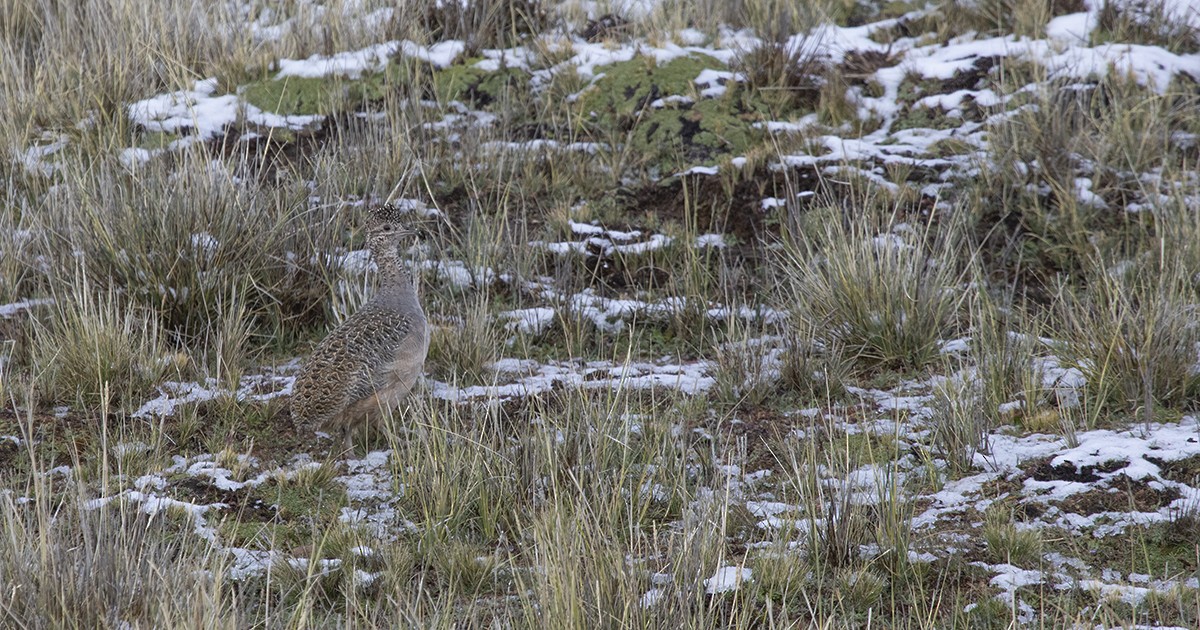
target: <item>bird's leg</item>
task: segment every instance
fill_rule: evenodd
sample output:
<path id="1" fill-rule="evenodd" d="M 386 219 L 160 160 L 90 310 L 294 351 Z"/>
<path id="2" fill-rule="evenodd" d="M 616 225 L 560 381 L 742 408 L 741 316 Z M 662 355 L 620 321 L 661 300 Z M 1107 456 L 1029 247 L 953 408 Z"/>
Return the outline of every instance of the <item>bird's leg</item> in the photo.
<path id="1" fill-rule="evenodd" d="M 340 430 L 340 441 L 342 445 L 342 456 L 348 456 L 353 454 L 353 426 L 350 424 L 344 424 Z"/>

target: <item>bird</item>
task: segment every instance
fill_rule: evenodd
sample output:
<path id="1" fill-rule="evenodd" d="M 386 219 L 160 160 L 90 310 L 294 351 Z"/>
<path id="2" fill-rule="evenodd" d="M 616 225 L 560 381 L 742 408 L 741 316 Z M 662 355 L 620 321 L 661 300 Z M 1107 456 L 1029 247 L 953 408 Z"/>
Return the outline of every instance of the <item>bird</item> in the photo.
<path id="1" fill-rule="evenodd" d="M 378 269 L 379 287 L 372 297 L 347 319 L 331 331 L 313 350 L 296 377 L 291 394 L 291 417 L 297 426 L 312 427 L 340 436 L 346 453 L 352 451 L 352 435 L 358 428 L 378 423 L 386 411 L 396 407 L 407 396 L 422 373 L 429 343 L 428 323 L 417 292 L 414 275 L 401 259 L 399 244 L 415 233 L 401 228 L 402 212 L 391 204 L 371 207 L 366 227 L 368 248 Z"/>

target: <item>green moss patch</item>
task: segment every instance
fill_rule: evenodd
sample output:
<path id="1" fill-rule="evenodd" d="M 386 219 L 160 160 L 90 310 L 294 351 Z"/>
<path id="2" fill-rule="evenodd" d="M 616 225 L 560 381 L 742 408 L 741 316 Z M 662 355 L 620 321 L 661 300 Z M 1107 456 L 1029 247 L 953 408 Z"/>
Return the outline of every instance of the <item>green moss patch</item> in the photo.
<path id="1" fill-rule="evenodd" d="M 253 509 L 238 509 L 221 523 L 220 530 L 227 544 L 263 549 L 295 547 L 312 540 L 312 532 L 328 526 L 336 521 L 341 508 L 349 504 L 345 491 L 339 484 L 331 483 L 312 486 L 303 486 L 287 482 L 281 483 L 272 480 L 247 492 L 244 504 Z"/>
<path id="2" fill-rule="evenodd" d="M 164 149 L 168 148 L 171 143 L 184 137 L 178 134 L 156 131 L 144 131 L 136 135 L 135 147 L 150 150 Z"/>
<path id="3" fill-rule="evenodd" d="M 407 60 L 390 63 L 382 72 L 366 74 L 360 78 L 332 77 L 307 78 L 303 77 L 267 78 L 244 85 L 240 93 L 245 102 L 265 111 L 283 115 L 327 115 L 356 111 L 368 103 L 382 99 L 394 89 L 411 90 L 416 87 L 422 98 L 436 98 L 439 102 L 460 101 L 473 107 L 485 109 L 510 89 L 527 87 L 531 75 L 523 69 L 507 67 L 494 71 L 485 70 L 475 65 L 481 58 L 471 58 L 443 69 L 434 69 L 425 63 Z"/>
<path id="4" fill-rule="evenodd" d="M 244 85 L 240 92 L 241 98 L 247 103 L 267 112 L 283 115 L 327 115 L 357 110 L 365 103 L 382 99 L 388 90 L 394 87 L 407 84 L 410 80 L 410 70 L 406 63 L 395 62 L 389 64 L 383 72 L 365 74 L 361 78 L 329 77 L 308 78 L 304 77 L 266 78 Z"/>
<path id="5" fill-rule="evenodd" d="M 306 78 L 291 77 L 283 79 L 269 79 L 249 84 L 244 87 L 242 96 L 247 103 L 265 111 L 283 115 L 301 115 L 330 114 L 341 109 L 346 99 L 345 91 L 339 81 L 327 78 Z"/>
<path id="6" fill-rule="evenodd" d="M 696 165 L 713 165 L 732 156 L 740 155 L 763 141 L 765 134 L 753 124 L 767 120 L 769 108 L 759 95 L 735 81 L 728 81 L 723 95 L 704 98 L 694 80 L 705 70 L 727 71 L 727 66 L 715 58 L 698 54 L 677 58 L 660 66 L 650 57 L 639 57 L 600 68 L 601 75 L 575 103 L 583 132 L 595 141 L 624 147 L 624 154 L 632 157 L 629 166 L 665 174 Z"/>
<path id="7" fill-rule="evenodd" d="M 494 71 L 487 71 L 474 65 L 482 59 L 474 58 L 438 71 L 432 74 L 434 93 L 439 102 L 460 101 L 479 108 L 486 109 L 494 102 L 500 99 L 506 92 L 527 87 L 531 75 L 523 69 L 507 67 Z"/>

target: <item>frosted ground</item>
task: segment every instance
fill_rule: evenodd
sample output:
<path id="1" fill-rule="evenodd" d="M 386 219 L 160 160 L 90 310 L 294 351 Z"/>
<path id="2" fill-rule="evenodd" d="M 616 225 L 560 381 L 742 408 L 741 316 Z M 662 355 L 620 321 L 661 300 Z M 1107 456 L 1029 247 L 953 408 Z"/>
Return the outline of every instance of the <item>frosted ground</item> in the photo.
<path id="1" fill-rule="evenodd" d="M 949 625 L 986 613 L 1019 626 L 1061 622 L 1039 604 L 1055 592 L 1082 602 L 1067 617 L 1078 627 L 1189 627 L 1200 597 L 1195 523 L 1200 517 L 1200 425 L 1190 400 L 1095 421 L 1087 401 L 1093 365 L 1063 352 L 1067 340 L 1010 330 L 1004 333 L 1030 354 L 1022 392 L 993 403 L 997 421 L 951 454 L 941 433 L 952 411 L 981 397 L 983 340 L 968 326 L 938 341 L 933 358 L 920 368 L 854 372 L 838 396 L 789 394 L 795 307 L 780 286 L 700 295 L 669 279 L 680 260 L 735 261 L 785 249 L 766 237 L 851 188 L 907 209 L 904 218 L 860 239 L 882 258 L 927 246 L 915 217 L 955 213 L 964 184 L 1000 167 L 994 145 L 998 127 L 1057 102 L 1035 98 L 1047 88 L 1084 93 L 1115 79 L 1148 95 L 1195 94 L 1200 75 L 1200 10 L 1187 2 L 1083 1 L 1056 5 L 1038 33 L 946 26 L 967 4 L 873 6 L 855 26 L 826 24 L 780 38 L 779 45 L 843 74 L 839 103 L 754 101 L 741 57 L 767 43 L 752 30 L 679 28 L 645 37 L 631 27 L 584 38 L 582 29 L 608 13 L 636 22 L 666 10 L 654 3 L 571 3 L 556 8 L 570 26 L 534 35 L 517 47 L 475 50 L 467 41 L 382 40 L 351 50 L 274 61 L 266 78 L 238 86 L 214 76 L 124 104 L 133 142 L 108 149 L 133 178 L 192 151 L 213 149 L 210 175 L 241 184 L 262 175 L 220 155 L 328 137 L 331 129 L 383 119 L 370 95 L 412 78 L 415 67 L 434 76 L 432 94 L 403 94 L 441 162 L 469 172 L 488 162 L 584 163 L 610 179 L 640 212 L 613 213 L 601 197 L 574 199 L 522 245 L 541 263 L 534 271 L 459 256 L 430 237 L 409 250 L 438 327 L 451 338 L 474 324 L 462 305 L 478 294 L 514 295 L 481 311 L 498 349 L 476 370 L 458 369 L 451 353 L 429 369 L 414 415 L 476 419 L 452 439 L 434 431 L 422 439 L 455 441 L 467 449 L 494 418 L 523 422 L 523 439 L 573 445 L 596 431 L 615 443 L 662 440 L 679 447 L 688 490 L 666 487 L 648 462 L 628 499 L 666 514 L 653 526 L 679 532 L 695 527 L 719 505 L 733 542 L 697 572 L 674 571 L 656 549 L 628 550 L 640 610 L 651 612 L 697 593 L 714 606 L 770 595 L 779 582 L 777 558 L 802 558 L 844 510 L 901 511 L 906 563 L 935 567 L 961 562 L 971 584 L 952 599 Z M 291 433 L 277 445 L 234 443 L 224 450 L 171 453 L 164 466 L 113 475 L 82 500 L 87 511 L 123 502 L 216 549 L 229 581 L 251 583 L 286 565 L 312 579 L 338 574 L 344 589 L 367 593 L 386 574 L 381 550 L 433 531 L 415 512 L 396 445 L 376 435 L 356 454 L 328 461 L 329 436 Z M 261 410 L 270 423 L 280 421 L 300 359 L 293 354 L 257 363 L 234 377 L 165 378 L 127 408 L 126 422 L 152 427 L 205 418 L 223 404 Z M 1166 200 L 1200 212 L 1196 158 L 1200 129 L 1195 125 L 1169 133 L 1190 169 L 1107 170 L 1077 155 L 1065 179 L 1071 207 L 1124 216 L 1155 213 Z M 561 93 L 564 103 L 595 106 L 581 116 L 619 116 L 626 104 L 597 95 L 612 92 L 639 101 L 627 117 L 693 120 L 662 136 L 635 126 L 617 133 L 567 134 L 547 123 L 504 138 L 508 123 L 491 76 L 522 83 L 531 94 Z M 303 523 L 341 523 L 356 542 L 338 558 L 275 544 L 269 529 L 299 509 L 266 491 L 325 474 L 334 499 Z M 438 198 L 419 166 L 368 194 L 327 198 L 328 188 L 313 183 L 309 206 L 358 208 L 387 197 L 427 225 L 453 224 L 467 203 Z M 74 131 L 49 128 L 11 155 L 26 177 L 49 181 L 41 195 L 52 199 L 70 168 Z M 333 272 L 330 322 L 345 316 L 368 292 L 374 263 L 349 245 L 312 255 Z M 584 427 L 525 412 L 565 392 L 669 404 L 669 414 L 613 402 L 604 427 Z M 1112 40 L 1099 30 L 1112 5 L 1153 27 L 1156 14 L 1194 38 L 1184 46 Z M 815 492 L 829 501 L 825 514 L 796 497 L 796 454 L 818 439 L 847 453 L 840 466 L 810 462 Z M 684 217 L 684 229 L 673 223 L 660 198 L 738 189 L 727 216 Z M 6 466 L 45 439 L 21 422 L 29 410 L 13 408 L 3 419 L 0 452 Z M 248 11 L 247 27 L 256 41 L 273 42 L 305 24 L 275 9 Z M 55 309 L 54 296 L 15 294 L 0 316 L 15 323 Z M 482 566 L 507 553 L 512 573 L 537 566 L 503 533 L 480 549 Z M 129 462 L 162 446 L 112 435 L 106 457 Z M 689 346 L 656 331 L 686 329 L 681 322 L 723 332 L 713 343 Z M 54 486 L 82 475 L 62 457 L 32 475 Z M 217 257 L 224 243 L 206 230 L 190 233 L 193 255 Z M 385 8 L 353 16 L 362 33 L 382 32 L 393 15 Z M 991 553 L 1027 532 L 1040 534 L 1035 552 Z M 862 559 L 893 553 L 882 538 L 853 544 Z M 36 411 L 49 422 L 85 413 L 69 403 Z M 519 458 L 514 438 L 505 453 L 479 443 L 477 457 Z M 564 282 L 554 270 L 584 268 L 592 283 Z M 186 300 L 178 287 L 158 286 L 160 301 Z M 630 78 L 632 64 L 664 70 L 648 79 Z M 969 296 L 979 285 L 962 277 L 948 292 Z M 17 369 L 8 345 L 0 365 L 6 379 Z M 1200 374 L 1200 346 L 1192 346 L 1188 376 Z M 705 107 L 744 108 L 729 120 Z M 6 496 L 20 505 L 31 491 L 11 488 Z M 480 598 L 520 597 L 502 586 Z M 1027 161 L 1016 166 L 1036 174 L 1051 166 Z M 809 612 L 837 626 L 837 613 Z"/>

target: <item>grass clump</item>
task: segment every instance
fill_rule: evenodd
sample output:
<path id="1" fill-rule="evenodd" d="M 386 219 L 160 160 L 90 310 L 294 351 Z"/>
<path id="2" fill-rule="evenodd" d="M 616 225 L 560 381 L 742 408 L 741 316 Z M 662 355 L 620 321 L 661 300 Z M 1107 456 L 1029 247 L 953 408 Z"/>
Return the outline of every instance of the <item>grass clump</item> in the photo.
<path id="1" fill-rule="evenodd" d="M 1096 20 L 1096 27 L 1091 33 L 1092 45 L 1107 42 L 1134 43 L 1161 47 L 1178 54 L 1188 54 L 1200 51 L 1200 29 L 1193 25 L 1186 6 L 1163 0 L 1104 0 L 1100 5 Z"/>
<path id="2" fill-rule="evenodd" d="M 726 320 L 726 341 L 716 347 L 715 385 L 713 391 L 716 400 L 732 407 L 745 406 L 760 406 L 775 396 L 779 371 L 775 366 L 776 356 L 782 351 L 776 348 L 777 340 L 769 336 L 753 336 L 748 326 L 732 313 Z"/>
<path id="3" fill-rule="evenodd" d="M 984 408 L 984 399 L 981 389 L 971 383 L 951 377 L 935 389 L 931 421 L 933 443 L 955 474 L 963 474 L 972 469 L 975 453 L 984 450 L 986 435 L 990 427 Z"/>
<path id="4" fill-rule="evenodd" d="M 47 400 L 80 405 L 93 409 L 111 406 L 122 409 L 139 404 L 170 371 L 173 365 L 165 350 L 162 333 L 154 313 L 124 304 L 115 292 L 95 294 L 86 278 L 81 278 L 75 293 L 61 297 L 49 322 L 36 328 L 32 351 L 40 391 Z"/>
<path id="5" fill-rule="evenodd" d="M 745 78 L 747 87 L 767 104 L 774 117 L 801 108 L 811 109 L 817 102 L 827 81 L 825 75 L 829 70 L 821 53 L 822 43 L 819 38 L 800 37 L 797 41 L 780 42 L 767 40 L 739 54 L 733 65 Z"/>
<path id="6" fill-rule="evenodd" d="M 1038 336 L 1043 324 L 1024 314 L 1015 305 L 1003 306 L 985 291 L 981 291 L 979 299 L 972 302 L 972 329 L 971 352 L 982 398 L 982 411 L 988 419 L 987 425 L 997 426 L 1019 415 L 1028 418 L 1037 413 L 1046 396 L 1042 386 L 1040 375 L 1035 367 L 1035 360 L 1043 344 Z"/>
<path id="7" fill-rule="evenodd" d="M 453 381 L 458 380 L 475 382 L 483 380 L 486 371 L 500 355 L 499 328 L 494 318 L 483 301 L 476 301 L 459 321 L 436 327 L 431 331 L 429 351 L 426 361 L 427 371 L 437 379 Z"/>
<path id="8" fill-rule="evenodd" d="M 1189 408 L 1200 392 L 1200 374 L 1196 367 L 1200 330 L 1196 312 L 1197 292 L 1194 278 L 1168 258 L 1164 257 L 1123 265 L 1106 265 L 1102 259 L 1096 259 L 1093 279 L 1085 291 L 1064 289 L 1057 311 L 1069 343 L 1064 354 L 1069 363 L 1082 371 L 1087 380 L 1086 389 L 1093 417 L 1105 410 L 1140 410 L 1144 419 L 1153 419 L 1158 408 Z"/>
<path id="9" fill-rule="evenodd" d="M 162 328 L 186 338 L 206 332 L 212 322 L 237 312 L 250 319 L 254 332 L 269 331 L 277 339 L 293 336 L 326 319 L 326 305 L 338 247 L 344 217 L 328 208 L 307 209 L 299 197 L 289 196 L 287 189 L 275 192 L 253 188 L 232 174 L 232 165 L 210 162 L 204 150 L 185 153 L 182 161 L 188 165 L 177 170 L 150 163 L 135 175 L 106 167 L 82 174 L 83 180 L 61 199 L 56 211 L 66 252 L 78 250 L 90 278 L 104 288 L 121 292 L 126 300 L 160 315 Z M 69 272 L 74 257 L 63 257 L 58 264 Z M 189 189 L 187 196 L 173 193 L 180 186 Z"/>
<path id="10" fill-rule="evenodd" d="M 783 346 L 778 354 L 779 364 L 779 383 L 803 402 L 814 404 L 830 403 L 842 400 L 847 396 L 846 384 L 851 382 L 854 369 L 853 358 L 837 346 L 825 346 L 814 331 L 786 330 L 783 336 Z"/>
<path id="11" fill-rule="evenodd" d="M 171 517 L 146 515 L 139 507 L 119 500 L 95 509 L 67 504 L 38 503 L 17 505 L 10 494 L 0 494 L 0 578 L 4 583 L 21 587 L 0 597 L 6 623 L 28 628 L 116 627 L 121 625 L 163 627 L 236 624 L 242 615 L 233 604 L 232 587 L 223 576 L 225 568 L 213 560 L 211 545 L 172 534 Z"/>
<path id="12" fill-rule="evenodd" d="M 417 7 L 424 8 L 423 15 L 416 16 L 422 25 L 420 32 L 426 33 L 432 40 L 457 39 L 465 41 L 467 51 L 472 54 L 487 48 L 503 48 L 519 45 L 524 39 L 542 31 L 549 23 L 550 13 L 542 0 L 485 0 L 470 3 L 448 2 L 430 2 L 416 3 Z"/>
<path id="13" fill-rule="evenodd" d="M 1191 88 L 1173 85 L 1160 94 L 1127 78 L 1111 77 L 1094 84 L 1062 84 L 1044 79 L 1045 70 L 1027 71 L 1009 66 L 1006 70 L 1018 77 L 1013 88 L 1035 85 L 1028 102 L 990 124 L 989 149 L 981 164 L 980 177 L 964 185 L 962 199 L 975 215 L 975 229 L 985 266 L 1005 274 L 1019 296 L 1049 304 L 1060 276 L 1073 281 L 1086 281 L 1086 262 L 1098 252 L 1104 257 L 1120 257 L 1155 248 L 1156 230 L 1172 228 L 1152 219 L 1153 210 L 1163 205 L 1162 198 L 1177 195 L 1170 189 L 1188 173 L 1194 160 L 1173 138 L 1189 131 L 1192 121 L 1180 114 L 1193 106 Z M 1156 172 L 1156 177 L 1138 179 L 1137 173 Z"/>
<path id="14" fill-rule="evenodd" d="M 988 557 L 993 563 L 1013 565 L 1026 568 L 1039 567 L 1042 561 L 1042 541 L 1040 532 L 1032 529 L 1021 529 L 1013 522 L 1014 514 L 1006 509 L 1004 505 L 996 505 L 985 514 L 982 536 L 987 545 Z"/>
<path id="15" fill-rule="evenodd" d="M 848 224 L 830 222 L 816 228 L 819 232 L 789 246 L 782 271 L 789 281 L 788 294 L 798 327 L 811 333 L 823 346 L 840 348 L 865 368 L 923 368 L 938 356 L 938 341 L 953 332 L 964 294 L 956 289 L 963 279 L 955 264 L 958 254 L 947 235 L 935 235 L 929 226 L 920 234 L 907 225 L 899 231 L 879 232 L 868 221 L 856 220 Z"/>

